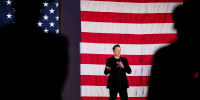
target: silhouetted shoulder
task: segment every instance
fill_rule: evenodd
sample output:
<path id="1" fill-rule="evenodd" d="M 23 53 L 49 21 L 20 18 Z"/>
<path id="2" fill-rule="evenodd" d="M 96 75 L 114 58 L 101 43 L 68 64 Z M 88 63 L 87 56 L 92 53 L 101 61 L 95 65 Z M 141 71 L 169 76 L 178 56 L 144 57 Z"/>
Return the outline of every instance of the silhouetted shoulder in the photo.
<path id="1" fill-rule="evenodd" d="M 167 46 L 160 49 L 155 53 L 154 58 L 153 65 L 154 69 L 155 69 L 159 72 L 161 69 L 162 73 L 170 73 L 165 75 L 167 75 L 171 74 L 173 77 L 173 75 L 177 75 L 178 74 L 177 70 L 182 70 L 184 66 L 183 65 L 185 64 L 181 62 L 185 62 L 186 59 L 184 57 L 185 55 L 183 53 L 184 49 L 183 51 L 179 43 L 177 41 Z"/>
<path id="2" fill-rule="evenodd" d="M 16 29 L 16 28 L 15 24 L 9 24 L 11 25 L 7 25 L 0 27 L 0 31 L 1 35 L 6 36 L 6 35 L 10 35 L 13 34 L 11 35 L 16 35 L 16 33 L 14 34 L 14 33 Z"/>
<path id="3" fill-rule="evenodd" d="M 166 58 L 171 57 L 172 60 L 172 56 L 177 56 L 183 51 L 179 51 L 181 50 L 181 44 L 177 41 L 165 47 L 161 48 L 156 51 L 155 56 L 159 56 L 163 58 L 168 57 Z"/>

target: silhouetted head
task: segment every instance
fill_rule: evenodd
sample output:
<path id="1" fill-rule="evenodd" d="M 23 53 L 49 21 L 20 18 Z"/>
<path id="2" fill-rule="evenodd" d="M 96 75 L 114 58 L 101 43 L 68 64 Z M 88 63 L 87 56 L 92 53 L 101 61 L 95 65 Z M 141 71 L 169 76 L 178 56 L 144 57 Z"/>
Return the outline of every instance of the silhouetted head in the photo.
<path id="1" fill-rule="evenodd" d="M 185 23 L 183 17 L 185 17 L 183 10 L 183 5 L 180 5 L 176 7 L 173 12 L 174 27 L 176 30 L 177 30 L 179 38 L 181 37 L 181 39 L 183 35 L 184 37 L 184 32 L 183 34 L 184 30 L 183 24 Z"/>
<path id="2" fill-rule="evenodd" d="M 19 20 L 22 24 L 22 22 L 31 23 L 37 23 L 39 19 L 41 16 L 41 12 L 40 12 L 43 7 L 43 1 L 45 0 L 15 0 L 14 2 L 13 0 L 12 7 L 13 8 L 15 9 L 15 14 L 16 22 L 19 22 Z"/>

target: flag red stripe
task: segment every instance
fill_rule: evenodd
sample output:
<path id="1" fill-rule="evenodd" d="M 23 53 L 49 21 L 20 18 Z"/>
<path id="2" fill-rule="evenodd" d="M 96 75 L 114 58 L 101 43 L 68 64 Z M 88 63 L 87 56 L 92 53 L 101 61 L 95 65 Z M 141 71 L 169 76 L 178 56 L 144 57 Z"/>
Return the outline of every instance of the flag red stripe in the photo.
<path id="1" fill-rule="evenodd" d="M 96 33 L 82 32 L 81 35 L 81 42 L 98 43 L 108 43 L 125 44 L 154 44 L 167 43 L 171 43 L 177 41 L 178 37 L 176 33 L 166 34 L 117 34 L 101 33 Z"/>
<path id="2" fill-rule="evenodd" d="M 150 13 L 144 14 L 128 13 L 117 13 L 105 12 L 101 12 L 85 11 L 81 11 L 81 21 L 85 21 L 98 22 L 107 22 L 124 23 L 174 23 L 173 19 L 172 18 L 172 13 Z"/>
<path id="3" fill-rule="evenodd" d="M 81 96 L 81 100 L 109 100 L 109 97 L 91 97 Z M 128 100 L 147 100 L 147 97 L 128 97 Z M 116 97 L 118 98 L 115 100 L 121 100 L 120 97 Z"/>
<path id="4" fill-rule="evenodd" d="M 104 76 L 88 75 L 81 75 L 81 83 L 82 87 L 83 85 L 98 86 L 107 86 L 108 76 Z M 148 86 L 149 84 L 149 77 L 151 76 L 127 76 L 127 78 L 129 86 Z M 102 73 L 104 73 L 103 71 Z"/>
<path id="5" fill-rule="evenodd" d="M 113 56 L 114 55 L 106 54 L 85 54 L 81 53 L 80 58 L 81 64 L 101 64 L 105 65 L 106 63 L 106 59 L 107 59 Z M 130 66 L 131 65 L 152 65 L 153 60 L 154 56 L 155 55 L 121 55 L 121 57 L 123 57 L 127 59 Z"/>
<path id="6" fill-rule="evenodd" d="M 183 2 L 183 0 L 80 0 L 83 1 L 105 1 L 118 2 L 127 2 L 140 3 L 158 3 L 159 2 L 163 3 L 166 2 L 164 3 L 171 2 L 175 2 L 173 3 L 178 2 Z"/>

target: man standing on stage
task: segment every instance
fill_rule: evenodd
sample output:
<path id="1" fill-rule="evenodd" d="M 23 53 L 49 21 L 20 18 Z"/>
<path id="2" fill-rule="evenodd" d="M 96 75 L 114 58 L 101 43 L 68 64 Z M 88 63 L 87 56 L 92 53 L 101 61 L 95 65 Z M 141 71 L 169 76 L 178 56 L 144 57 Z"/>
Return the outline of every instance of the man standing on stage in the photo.
<path id="1" fill-rule="evenodd" d="M 130 67 L 126 58 L 120 57 L 121 53 L 121 49 L 119 45 L 118 44 L 114 46 L 113 49 L 114 56 L 111 57 L 107 59 L 105 68 L 104 73 L 106 75 L 110 74 L 109 75 L 108 80 L 107 87 L 110 91 L 110 100 L 116 100 L 117 94 L 119 92 L 121 100 L 128 100 L 127 88 L 129 88 L 128 82 L 127 80 L 126 73 L 130 74 L 132 72 Z"/>

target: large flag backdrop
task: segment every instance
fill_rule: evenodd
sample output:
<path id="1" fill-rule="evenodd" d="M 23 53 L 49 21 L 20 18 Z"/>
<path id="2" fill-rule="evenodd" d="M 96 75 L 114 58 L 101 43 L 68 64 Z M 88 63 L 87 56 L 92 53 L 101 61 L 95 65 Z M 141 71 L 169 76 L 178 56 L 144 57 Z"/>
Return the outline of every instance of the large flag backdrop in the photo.
<path id="1" fill-rule="evenodd" d="M 59 34 L 59 27 L 58 23 L 59 17 L 58 12 L 59 14 L 58 5 L 59 7 L 58 2 L 60 0 L 43 0 L 43 9 L 41 9 L 41 16 L 38 22 L 39 23 L 34 23 L 39 26 L 37 27 L 45 32 L 43 33 L 49 34 L 47 33 L 55 34 Z M 16 22 L 14 12 L 15 14 L 15 8 L 12 8 L 12 3 L 16 0 L 0 0 L 0 27 L 5 26 L 3 25 L 8 25 L 12 24 Z M 33 1 L 29 1 L 27 0 L 27 2 L 23 3 L 28 5 L 32 2 L 35 2 Z M 28 8 L 25 8 L 26 10 L 24 13 L 24 17 L 30 17 L 25 15 L 27 10 L 28 11 Z"/>
<path id="2" fill-rule="evenodd" d="M 120 44 L 121 48 L 122 57 L 127 58 L 129 64 L 132 70 L 132 74 L 127 74 L 128 82 L 130 87 L 128 89 L 128 94 L 129 100 L 147 100 L 147 95 L 150 77 L 150 73 L 155 52 L 159 49 L 170 44 L 178 39 L 176 31 L 173 27 L 174 23 L 173 21 L 172 14 L 174 8 L 181 4 L 183 4 L 183 0 L 81 0 L 81 27 L 80 60 L 81 90 L 81 100 L 109 100 L 109 91 L 106 87 L 107 83 L 108 75 L 104 75 L 104 71 L 107 58 L 113 56 L 112 47 L 116 44 Z M 119 93 L 117 99 L 120 100 Z"/>

